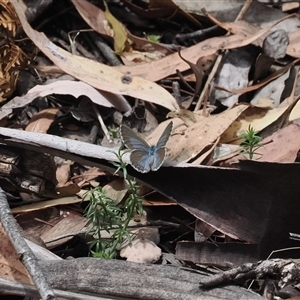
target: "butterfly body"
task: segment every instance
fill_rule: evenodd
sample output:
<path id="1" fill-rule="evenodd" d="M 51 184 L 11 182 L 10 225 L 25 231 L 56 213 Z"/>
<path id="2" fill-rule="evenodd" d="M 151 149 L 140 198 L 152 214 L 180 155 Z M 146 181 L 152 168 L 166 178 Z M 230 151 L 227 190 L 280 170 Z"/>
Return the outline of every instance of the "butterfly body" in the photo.
<path id="1" fill-rule="evenodd" d="M 165 160 L 166 152 L 165 146 L 168 140 L 172 130 L 172 122 L 170 122 L 165 129 L 163 133 L 159 139 L 156 145 L 150 145 L 133 131 L 128 127 L 124 125 L 121 126 L 121 134 L 122 140 L 124 144 L 128 149 L 132 150 L 130 156 L 131 165 L 138 171 L 144 173 L 151 171 L 155 171 L 159 169 Z"/>

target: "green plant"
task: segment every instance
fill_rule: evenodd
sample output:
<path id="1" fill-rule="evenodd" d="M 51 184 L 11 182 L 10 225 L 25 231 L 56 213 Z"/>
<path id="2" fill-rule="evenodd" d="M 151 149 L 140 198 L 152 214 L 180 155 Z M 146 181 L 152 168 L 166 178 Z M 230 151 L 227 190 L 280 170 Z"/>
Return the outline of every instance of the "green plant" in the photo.
<path id="1" fill-rule="evenodd" d="M 242 133 L 241 137 L 243 140 L 243 141 L 240 145 L 241 149 L 241 153 L 246 154 L 248 154 L 250 160 L 252 160 L 254 156 L 254 154 L 259 154 L 255 151 L 262 146 L 260 143 L 262 140 L 262 138 L 256 134 L 258 134 L 258 132 L 254 130 L 254 128 L 250 125 L 249 125 L 247 130 L 243 135 Z"/>
<path id="2" fill-rule="evenodd" d="M 113 138 L 117 138 L 119 133 L 119 129 L 113 126 L 109 127 L 108 126 L 108 131 L 110 136 Z"/>
<path id="3" fill-rule="evenodd" d="M 131 239 L 131 235 L 128 229 L 129 223 L 135 214 L 142 214 L 143 210 L 141 198 L 138 194 L 138 185 L 136 181 L 128 178 L 127 170 L 126 168 L 127 164 L 123 160 L 123 156 L 126 152 L 119 148 L 118 152 L 113 152 L 118 159 L 118 162 L 111 162 L 117 169 L 115 173 L 122 171 L 124 179 L 128 187 L 128 195 L 124 203 L 117 204 L 116 201 L 108 196 L 102 187 L 97 187 L 86 193 L 85 197 L 89 196 L 90 201 L 85 211 L 85 216 L 90 222 L 90 228 L 88 234 L 92 235 L 94 239 L 90 243 L 89 241 L 92 257 L 113 258 L 117 255 L 117 247 L 125 241 Z M 100 233 L 104 230 L 112 234 L 111 239 L 103 239 Z"/>
<path id="4" fill-rule="evenodd" d="M 157 35 L 146 35 L 146 39 L 152 42 L 159 43 L 160 41 L 161 36 Z"/>

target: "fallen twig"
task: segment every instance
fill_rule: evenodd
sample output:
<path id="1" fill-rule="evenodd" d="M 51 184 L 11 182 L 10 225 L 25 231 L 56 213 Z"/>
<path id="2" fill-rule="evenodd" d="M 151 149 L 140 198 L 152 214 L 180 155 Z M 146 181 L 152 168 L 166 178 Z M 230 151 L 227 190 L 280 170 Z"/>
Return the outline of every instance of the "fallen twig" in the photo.
<path id="1" fill-rule="evenodd" d="M 8 204 L 6 196 L 3 190 L 0 187 L 0 220 L 11 242 L 20 258 L 21 261 L 24 265 L 28 271 L 32 278 L 37 288 L 42 299 L 49 300 L 56 299 L 55 295 L 52 289 L 48 283 L 38 264 L 37 260 L 25 241 L 18 228 L 18 225 L 12 214 Z"/>

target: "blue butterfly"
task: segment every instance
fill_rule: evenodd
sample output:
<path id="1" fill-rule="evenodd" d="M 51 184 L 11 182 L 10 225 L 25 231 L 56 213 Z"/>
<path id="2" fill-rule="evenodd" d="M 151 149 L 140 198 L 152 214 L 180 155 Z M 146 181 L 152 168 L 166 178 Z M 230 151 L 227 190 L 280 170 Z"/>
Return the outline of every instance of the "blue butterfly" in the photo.
<path id="1" fill-rule="evenodd" d="M 155 171 L 159 169 L 165 160 L 166 152 L 165 146 L 170 136 L 172 129 L 173 124 L 174 123 L 170 122 L 165 129 L 158 141 L 156 145 L 150 145 L 127 126 L 121 124 L 121 136 L 123 144 L 129 149 L 132 150 L 130 156 L 131 165 L 139 172 L 144 173 L 151 171 Z"/>

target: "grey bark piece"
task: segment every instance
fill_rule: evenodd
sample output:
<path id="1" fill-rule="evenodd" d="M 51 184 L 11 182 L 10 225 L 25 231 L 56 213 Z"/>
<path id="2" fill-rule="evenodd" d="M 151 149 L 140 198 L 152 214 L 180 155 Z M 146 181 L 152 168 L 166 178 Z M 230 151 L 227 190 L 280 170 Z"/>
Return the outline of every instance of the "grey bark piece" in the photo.
<path id="1" fill-rule="evenodd" d="M 286 54 L 287 47 L 289 43 L 289 39 L 288 35 L 286 31 L 282 29 L 280 29 L 272 32 L 266 37 L 263 43 L 263 50 L 265 54 L 277 60 L 278 59 L 283 58 Z"/>
<path id="2" fill-rule="evenodd" d="M 224 62 L 217 75 L 215 81 L 215 85 L 221 87 L 225 88 L 229 90 L 239 89 L 247 87 L 249 80 L 248 78 L 250 69 L 255 60 L 257 55 L 256 55 L 255 51 L 248 51 L 253 48 L 248 46 L 240 49 L 228 51 L 225 55 Z M 240 94 L 232 94 L 222 90 L 214 89 L 211 94 L 210 98 L 210 102 L 214 103 L 215 100 L 219 100 L 224 106 L 231 107 L 238 102 Z"/>
<path id="3" fill-rule="evenodd" d="M 236 286 L 228 286 L 207 290 L 199 288 L 199 283 L 205 276 L 192 270 L 188 270 L 172 266 L 160 265 L 149 265 L 134 263 L 118 260 L 110 260 L 87 258 L 80 258 L 78 259 L 59 261 L 41 261 L 40 265 L 52 287 L 63 290 L 76 290 L 81 293 L 83 292 L 101 295 L 119 297 L 129 299 L 141 299 L 145 300 L 150 299 L 170 300 L 179 299 L 191 300 L 198 299 L 208 299 L 212 300 L 221 299 L 263 299 L 260 295 Z"/>

